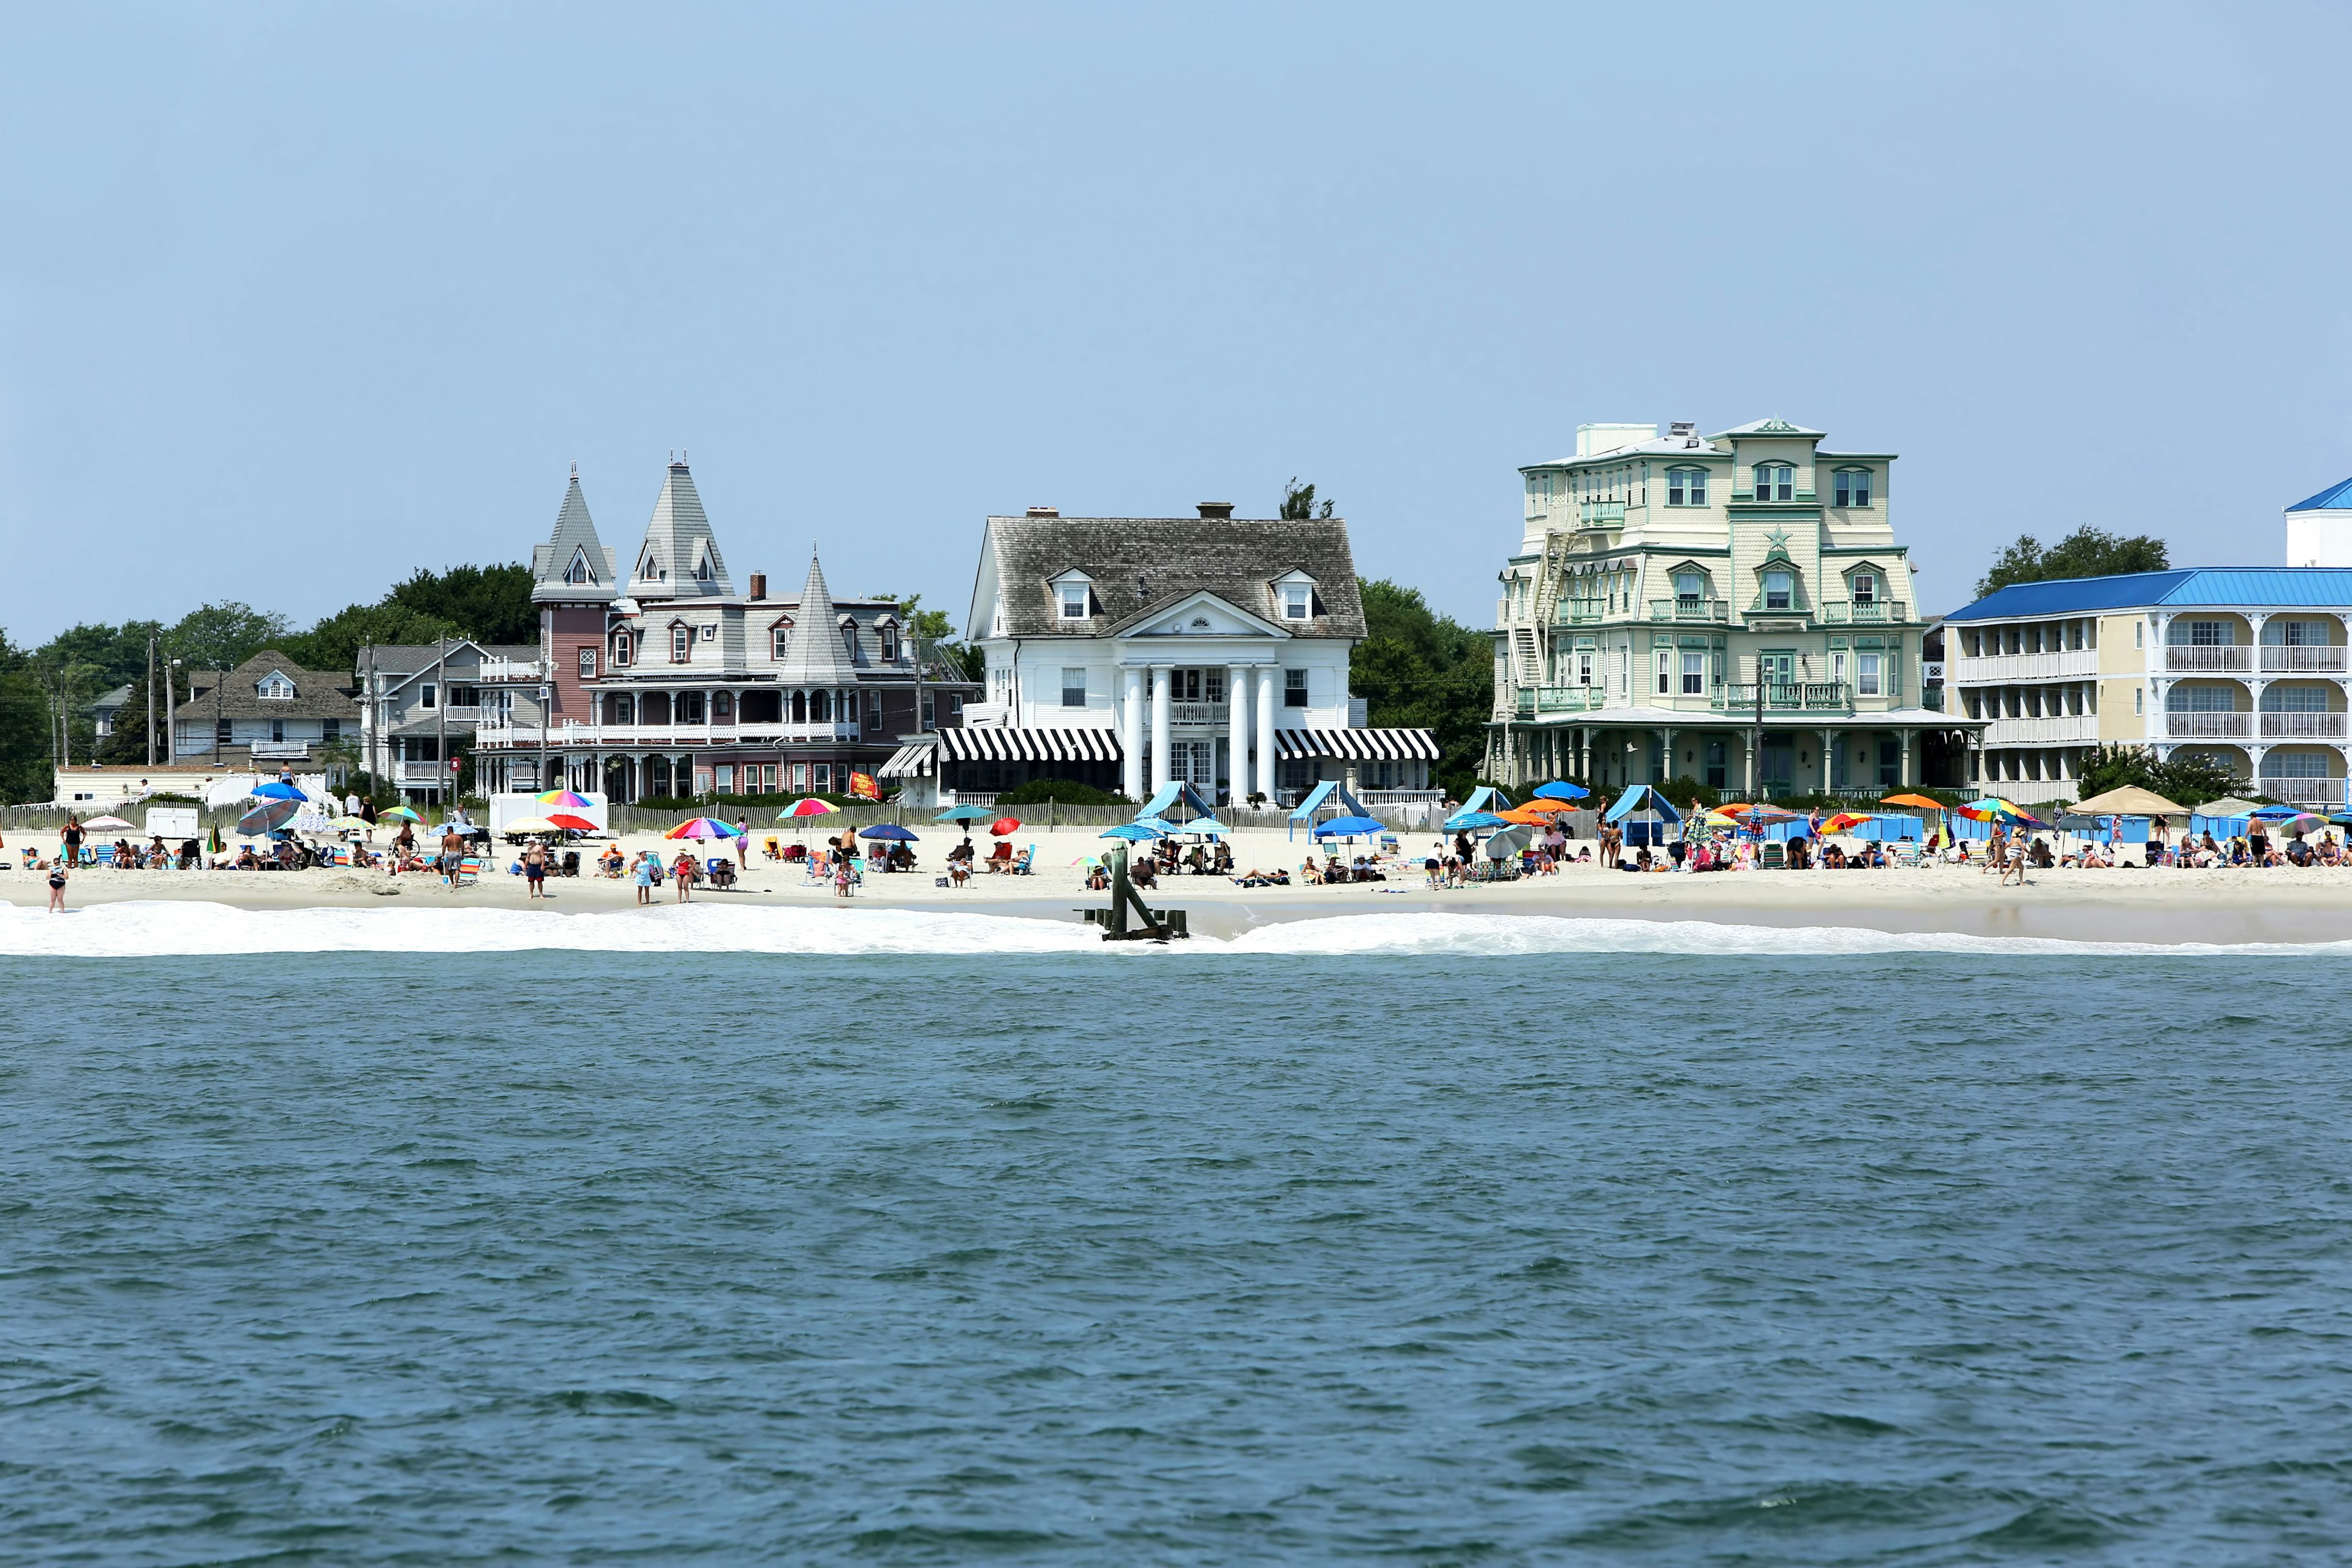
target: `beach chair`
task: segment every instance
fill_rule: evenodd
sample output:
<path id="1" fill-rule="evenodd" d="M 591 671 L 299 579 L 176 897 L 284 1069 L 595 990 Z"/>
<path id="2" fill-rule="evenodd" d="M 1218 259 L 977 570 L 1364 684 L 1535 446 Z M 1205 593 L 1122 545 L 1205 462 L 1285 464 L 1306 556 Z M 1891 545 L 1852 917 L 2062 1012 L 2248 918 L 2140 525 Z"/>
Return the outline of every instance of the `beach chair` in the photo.
<path id="1" fill-rule="evenodd" d="M 454 879 L 454 886 L 462 888 L 477 883 L 483 868 L 484 863 L 478 857 L 469 856 L 459 857 Z"/>
<path id="2" fill-rule="evenodd" d="M 1009 868 L 1011 874 L 1020 876 L 1028 876 L 1033 874 L 1033 867 L 1035 847 L 1032 845 L 1024 847 Z"/>
<path id="3" fill-rule="evenodd" d="M 1916 869 L 1923 864 L 1922 847 L 1918 840 L 1904 839 L 1895 842 L 1889 850 L 1890 858 L 1895 866 Z"/>
<path id="4" fill-rule="evenodd" d="M 1785 869 L 1787 866 L 1787 855 L 1786 845 L 1780 841 L 1766 840 L 1759 846 L 1757 865 L 1759 869 Z"/>
<path id="5" fill-rule="evenodd" d="M 731 888 L 736 880 L 736 868 L 731 858 L 711 857 L 705 861 L 705 875 L 712 887 L 720 889 Z"/>
<path id="6" fill-rule="evenodd" d="M 803 886 L 811 886 L 827 884 L 831 879 L 826 858 L 822 852 L 813 851 L 807 854 L 803 861 Z"/>
<path id="7" fill-rule="evenodd" d="M 108 866 L 112 866 L 115 854 L 113 847 L 110 845 L 97 846 L 95 852 L 95 864 Z"/>

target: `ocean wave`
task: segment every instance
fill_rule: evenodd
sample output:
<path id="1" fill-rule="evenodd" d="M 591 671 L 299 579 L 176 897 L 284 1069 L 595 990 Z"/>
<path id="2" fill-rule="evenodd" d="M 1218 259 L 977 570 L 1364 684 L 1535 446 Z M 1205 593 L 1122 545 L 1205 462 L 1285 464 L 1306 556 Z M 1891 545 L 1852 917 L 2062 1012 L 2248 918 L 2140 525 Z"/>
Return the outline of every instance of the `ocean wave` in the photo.
<path id="1" fill-rule="evenodd" d="M 205 901 L 123 901 L 89 906 L 61 918 L 32 907 L 0 908 L 0 957 L 105 958 L 322 952 L 727 952 L 776 955 L 1038 955 L 1091 952 L 1129 955 L 1331 957 L 1477 957 L 1591 953 L 1719 957 L 1829 957 L 1903 954 L 2148 957 L 2303 956 L 2352 953 L 2352 942 L 2254 944 L 2115 942 L 1883 931 L 1853 926 L 1769 926 L 1720 922 L 1440 912 L 1352 913 L 1265 923 L 1225 941 L 1203 935 L 1163 948 L 1141 942 L 1106 948 L 1095 931 L 1076 922 L 979 913 L 892 909 L 697 904 L 589 912 L 488 909 L 343 909 L 254 910 Z"/>

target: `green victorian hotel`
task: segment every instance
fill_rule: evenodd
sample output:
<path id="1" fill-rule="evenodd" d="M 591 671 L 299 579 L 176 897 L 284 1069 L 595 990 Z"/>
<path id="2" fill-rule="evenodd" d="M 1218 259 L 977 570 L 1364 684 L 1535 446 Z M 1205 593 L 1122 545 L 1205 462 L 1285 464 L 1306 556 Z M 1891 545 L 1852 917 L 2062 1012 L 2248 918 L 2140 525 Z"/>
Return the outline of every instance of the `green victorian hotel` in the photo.
<path id="1" fill-rule="evenodd" d="M 1685 777 L 1748 797 L 1846 791 L 1867 795 L 1964 773 L 1961 760 L 1982 722 L 1940 711 L 1924 677 L 1921 639 L 1928 626 L 1913 599 L 1910 565 L 1890 523 L 1891 453 L 1827 451 L 1823 432 L 1767 418 L 1703 437 L 1691 424 L 1580 426 L 1574 457 L 1526 466 L 1523 542 L 1500 574 L 1486 776 L 1518 784 L 1567 776 L 1608 788 Z"/>

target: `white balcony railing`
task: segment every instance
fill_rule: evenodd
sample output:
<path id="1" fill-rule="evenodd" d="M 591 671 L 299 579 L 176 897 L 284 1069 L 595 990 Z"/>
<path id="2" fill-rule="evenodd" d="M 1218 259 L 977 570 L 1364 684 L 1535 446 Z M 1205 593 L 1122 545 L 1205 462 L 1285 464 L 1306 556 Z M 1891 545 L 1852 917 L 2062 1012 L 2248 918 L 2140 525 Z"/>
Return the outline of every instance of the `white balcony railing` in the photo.
<path id="1" fill-rule="evenodd" d="M 522 661 L 500 659 L 483 659 L 478 666 L 478 678 L 487 681 L 536 681 L 545 679 L 542 662 L 536 660 Z"/>
<path id="2" fill-rule="evenodd" d="M 853 720 L 825 722 L 719 724 L 693 723 L 673 725 L 560 723 L 545 731 L 544 742 L 548 747 L 668 750 L 678 747 L 710 746 L 757 746 L 857 740 L 865 735 L 860 724 Z M 474 736 L 476 746 L 484 749 L 536 750 L 543 742 L 537 725 L 483 726 Z"/>
<path id="3" fill-rule="evenodd" d="M 397 785 L 407 787 L 440 787 L 448 784 L 455 775 L 445 762 L 402 762 L 394 764 L 394 775 Z"/>
<path id="4" fill-rule="evenodd" d="M 1171 721 L 1175 724 L 1223 726 L 1228 722 L 1229 707 L 1226 701 L 1171 701 Z"/>
<path id="5" fill-rule="evenodd" d="M 2098 740 L 2098 720 L 2095 714 L 2002 718 L 1990 721 L 1982 736 L 1986 746 L 2005 746 L 2092 743 Z"/>
<path id="6" fill-rule="evenodd" d="M 2265 672 L 2295 673 L 2301 672 L 2342 673 L 2347 669 L 2347 647 L 2341 646 L 2266 646 L 2259 649 L 2261 669 Z"/>
<path id="7" fill-rule="evenodd" d="M 2249 672 L 2253 668 L 2254 647 L 2248 646 L 2209 646 L 2172 645 L 2164 648 L 2164 668 L 2168 671 Z"/>
<path id="8" fill-rule="evenodd" d="M 2303 738 L 2341 740 L 2347 735 L 2347 713 L 2336 711 L 2264 711 L 2260 714 L 2260 732 L 2263 738 Z"/>
<path id="9" fill-rule="evenodd" d="M 1948 660 L 1948 681 L 1960 686 L 2024 682 L 2049 679 L 2090 678 L 2097 675 L 2098 655 L 2095 648 L 2055 652 L 1958 658 Z"/>
<path id="10" fill-rule="evenodd" d="M 256 759 L 297 760 L 308 758 L 310 752 L 310 742 L 301 741 L 256 741 L 249 743 L 249 754 Z"/>
<path id="11" fill-rule="evenodd" d="M 2257 782 L 2256 792 L 2273 800 L 2303 806 L 2341 806 L 2347 802 L 2346 781 L 2343 777 L 2290 777 L 2263 776 Z"/>
<path id="12" fill-rule="evenodd" d="M 2252 737 L 2255 714 L 2250 711 L 2179 711 L 2165 713 L 2163 733 L 2168 739 L 2244 739 Z"/>

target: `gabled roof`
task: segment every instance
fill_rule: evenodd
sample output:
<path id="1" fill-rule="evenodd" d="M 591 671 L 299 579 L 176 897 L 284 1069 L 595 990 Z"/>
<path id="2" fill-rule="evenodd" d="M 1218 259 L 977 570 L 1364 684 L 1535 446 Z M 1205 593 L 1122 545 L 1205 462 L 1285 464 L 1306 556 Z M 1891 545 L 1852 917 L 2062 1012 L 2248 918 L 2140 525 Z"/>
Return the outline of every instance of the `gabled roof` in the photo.
<path id="1" fill-rule="evenodd" d="M 610 601 L 617 595 L 616 563 L 613 552 L 602 545 L 586 506 L 575 466 L 550 542 L 534 547 L 532 565 L 534 583 L 531 595 L 534 602 L 561 601 Z M 575 562 L 584 559 L 593 581 L 582 584 L 565 581 Z"/>
<path id="2" fill-rule="evenodd" d="M 173 710 L 175 719 L 208 721 L 216 710 L 222 718 L 248 719 L 259 717 L 358 719 L 361 708 L 344 673 L 306 670 L 275 649 L 264 649 L 229 672 L 194 670 L 187 676 L 189 696 Z M 256 688 L 275 670 L 294 682 L 297 695 L 291 700 L 262 700 Z"/>
<path id="3" fill-rule="evenodd" d="M 2191 569 L 2020 584 L 2002 589 L 1944 617 L 1948 622 L 2018 618 L 2132 608 L 2263 607 L 2352 608 L 2352 569 L 2307 567 Z"/>
<path id="4" fill-rule="evenodd" d="M 734 589 L 686 463 L 675 460 L 668 466 L 663 488 L 635 559 L 627 589 L 629 595 L 639 600 L 733 595 Z M 697 567 L 708 563 L 709 577 L 698 576 Z"/>
<path id="5" fill-rule="evenodd" d="M 2285 509 L 2289 513 L 2308 510 L 2352 509 L 2352 477 Z"/>
<path id="6" fill-rule="evenodd" d="M 1297 636 L 1360 639 L 1366 635 L 1356 573 L 1344 519 L 1264 520 L 1199 518 L 1087 518 L 995 516 L 987 520 L 983 561 L 994 562 L 996 600 L 1003 609 L 1006 635 L 1016 637 L 1094 636 L 1133 624 L 1144 613 L 1170 608 L 1184 597 L 1202 591 Z M 1076 633 L 1060 625 L 1050 581 L 1076 568 L 1088 575 L 1100 614 Z M 1306 624 L 1282 622 L 1272 584 L 1296 568 L 1314 577 L 1323 613 Z M 989 637 L 990 627 L 978 626 L 972 635 Z"/>
<path id="7" fill-rule="evenodd" d="M 1716 434 L 1711 439 L 1757 436 L 1798 438 L 1822 438 L 1826 432 L 1799 426 L 1777 417 L 1768 417 L 1752 421 Z"/>
<path id="8" fill-rule="evenodd" d="M 800 599 L 793 608 L 795 621 L 777 678 L 782 685 L 810 688 L 829 688 L 856 684 L 860 677 L 856 664 L 848 653 L 836 621 L 837 615 L 817 557 L 813 553 L 810 571 Z"/>

